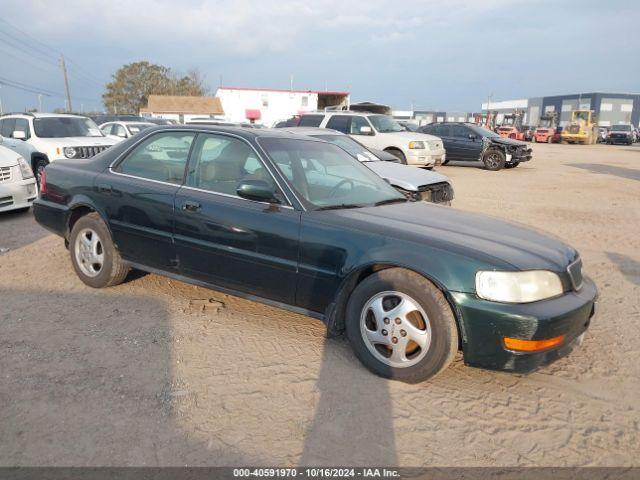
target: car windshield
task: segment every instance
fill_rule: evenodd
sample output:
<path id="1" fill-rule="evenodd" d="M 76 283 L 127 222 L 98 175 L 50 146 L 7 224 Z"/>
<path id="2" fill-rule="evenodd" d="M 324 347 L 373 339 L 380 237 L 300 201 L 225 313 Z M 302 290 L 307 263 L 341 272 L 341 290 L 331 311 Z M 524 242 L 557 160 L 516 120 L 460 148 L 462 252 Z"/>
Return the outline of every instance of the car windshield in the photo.
<path id="1" fill-rule="evenodd" d="M 313 137 L 318 138 L 338 146 L 357 159 L 364 162 L 373 161 L 379 161 L 379 159 L 371 152 L 355 140 L 346 135 L 340 135 L 323 134 L 319 135 L 312 135 Z"/>
<path id="2" fill-rule="evenodd" d="M 384 115 L 373 115 L 368 117 L 370 121 L 376 130 L 381 133 L 401 132 L 406 130 L 404 127 L 391 117 Z"/>
<path id="3" fill-rule="evenodd" d="M 103 137 L 103 134 L 93 120 L 88 118 L 76 117 L 45 117 L 33 119 L 34 130 L 37 137 L 46 138 L 81 137 Z"/>
<path id="4" fill-rule="evenodd" d="M 150 125 L 143 123 L 136 123 L 132 124 L 127 124 L 127 127 L 129 131 L 132 135 L 134 135 L 153 126 L 154 125 Z"/>
<path id="5" fill-rule="evenodd" d="M 405 197 L 380 177 L 352 157 L 342 148 L 329 143 L 310 140 L 268 137 L 259 139 L 261 145 L 275 164 L 299 195 L 319 209 L 354 208 L 386 203 L 406 201 Z"/>
<path id="6" fill-rule="evenodd" d="M 500 137 L 498 134 L 486 128 L 479 126 L 474 125 L 469 127 L 481 137 L 490 137 L 488 138 Z"/>
<path id="7" fill-rule="evenodd" d="M 611 131 L 620 131 L 629 132 L 631 131 L 631 127 L 628 125 L 615 125 L 611 127 Z"/>

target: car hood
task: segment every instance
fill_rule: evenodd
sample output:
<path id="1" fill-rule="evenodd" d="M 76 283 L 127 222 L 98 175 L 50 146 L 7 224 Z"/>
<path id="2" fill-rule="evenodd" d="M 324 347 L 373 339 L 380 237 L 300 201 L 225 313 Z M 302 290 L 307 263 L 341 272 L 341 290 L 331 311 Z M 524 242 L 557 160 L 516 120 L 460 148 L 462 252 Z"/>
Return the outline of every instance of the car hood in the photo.
<path id="1" fill-rule="evenodd" d="M 0 145 L 0 167 L 12 167 L 18 164 L 18 159 L 20 155 L 8 148 Z"/>
<path id="2" fill-rule="evenodd" d="M 501 145 L 521 146 L 525 146 L 528 144 L 525 142 L 521 141 L 503 137 L 489 137 L 490 140 L 494 143 L 503 144 Z"/>
<path id="3" fill-rule="evenodd" d="M 437 172 L 423 170 L 415 167 L 391 162 L 379 161 L 363 162 L 368 167 L 381 177 L 389 180 L 392 185 L 410 191 L 417 191 L 420 187 L 438 183 L 449 182 L 449 178 Z"/>
<path id="4" fill-rule="evenodd" d="M 576 251 L 558 239 L 529 227 L 507 222 L 493 217 L 422 202 L 407 202 L 374 207 L 370 207 L 331 211 L 337 214 L 352 228 L 367 229 L 382 235 L 422 242 L 434 247 L 476 259 L 480 258 L 498 268 L 512 268 L 518 270 L 544 269 L 560 272 L 565 270 L 567 266 L 576 256 Z"/>

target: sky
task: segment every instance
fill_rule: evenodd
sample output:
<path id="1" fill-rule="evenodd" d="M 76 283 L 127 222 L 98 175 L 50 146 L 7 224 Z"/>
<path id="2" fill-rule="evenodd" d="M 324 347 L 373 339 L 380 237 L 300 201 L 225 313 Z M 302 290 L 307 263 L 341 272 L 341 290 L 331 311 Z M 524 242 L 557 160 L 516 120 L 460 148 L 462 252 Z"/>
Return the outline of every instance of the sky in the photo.
<path id="1" fill-rule="evenodd" d="M 44 93 L 27 92 L 0 84 L 0 98 L 5 112 L 42 107 L 45 112 L 64 105 L 64 83 L 58 59 L 62 53 L 67 60 L 73 108 L 77 111 L 102 110 L 101 95 L 114 72 L 124 64 L 144 60 L 185 72 L 195 67 L 201 71 L 212 94 L 219 85 L 289 89 L 292 76 L 294 89 L 351 91 L 353 101 L 377 101 L 401 110 L 410 108 L 449 111 L 477 111 L 490 93 L 497 100 L 594 91 L 640 93 L 640 6 L 636 0 L 614 2 L 545 0 L 438 0 L 328 0 L 324 1 L 272 0 L 113 0 L 98 2 L 87 0 L 0 0 L 0 80 Z"/>

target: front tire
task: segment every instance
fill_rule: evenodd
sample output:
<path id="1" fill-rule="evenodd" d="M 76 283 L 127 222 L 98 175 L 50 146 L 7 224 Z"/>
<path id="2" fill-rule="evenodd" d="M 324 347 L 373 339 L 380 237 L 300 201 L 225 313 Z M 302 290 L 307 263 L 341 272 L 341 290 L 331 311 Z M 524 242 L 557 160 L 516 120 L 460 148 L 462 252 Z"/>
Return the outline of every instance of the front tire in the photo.
<path id="1" fill-rule="evenodd" d="M 85 284 L 94 288 L 100 288 L 117 285 L 125 279 L 130 268 L 124 264 L 111 238 L 109 230 L 99 215 L 94 212 L 81 217 L 73 226 L 69 240 L 69 250 L 73 267 L 77 275 Z"/>
<path id="2" fill-rule="evenodd" d="M 406 165 L 407 165 L 407 162 L 406 157 L 402 151 L 395 149 L 388 149 L 387 152 L 395 156 L 399 159 L 401 164 Z"/>
<path id="3" fill-rule="evenodd" d="M 497 171 L 501 169 L 505 166 L 506 158 L 505 154 L 501 150 L 494 148 L 487 150 L 484 156 L 483 161 L 486 169 L 492 171 Z"/>
<path id="4" fill-rule="evenodd" d="M 367 368 L 381 377 L 415 383 L 431 379 L 444 370 L 452 361 L 458 349 L 458 335 L 456 322 L 452 311 L 442 292 L 424 277 L 414 272 L 399 268 L 390 268 L 373 274 L 360 283 L 352 293 L 347 306 L 346 319 L 346 333 L 356 355 Z"/>

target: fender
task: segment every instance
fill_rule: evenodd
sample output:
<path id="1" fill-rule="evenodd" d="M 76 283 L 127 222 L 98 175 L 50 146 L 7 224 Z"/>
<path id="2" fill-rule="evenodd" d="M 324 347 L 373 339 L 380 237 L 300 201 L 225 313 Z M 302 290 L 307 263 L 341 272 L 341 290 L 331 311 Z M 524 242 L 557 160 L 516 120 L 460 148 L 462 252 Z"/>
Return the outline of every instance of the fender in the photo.
<path id="1" fill-rule="evenodd" d="M 65 220 L 66 225 L 68 226 L 73 211 L 83 207 L 88 208 L 97 213 L 101 217 L 113 239 L 113 235 L 106 214 L 103 208 L 97 206 L 93 199 L 83 194 L 77 194 L 72 197 L 68 203 L 68 207 L 67 216 Z M 70 233 L 68 230 L 67 237 Z"/>

